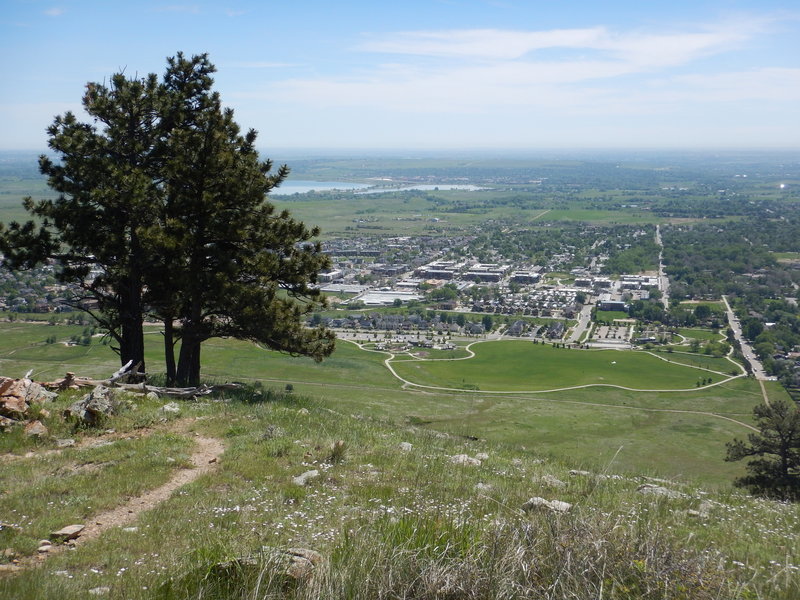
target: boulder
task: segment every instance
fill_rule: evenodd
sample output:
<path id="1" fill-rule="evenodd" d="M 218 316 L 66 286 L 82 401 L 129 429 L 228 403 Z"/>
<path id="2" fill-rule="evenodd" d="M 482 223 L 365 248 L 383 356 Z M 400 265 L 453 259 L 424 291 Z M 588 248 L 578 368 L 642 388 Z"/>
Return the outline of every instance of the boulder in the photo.
<path id="1" fill-rule="evenodd" d="M 0 415 L 14 419 L 23 419 L 27 417 L 30 405 L 35 403 L 39 404 L 50 401 L 58 395 L 48 391 L 41 385 L 26 378 L 20 379 L 15 379 L 0 377 Z"/>
<path id="2" fill-rule="evenodd" d="M 476 453 L 475 458 L 481 461 L 484 461 L 489 459 L 489 455 L 484 452 L 480 452 L 482 453 Z"/>
<path id="3" fill-rule="evenodd" d="M 49 432 L 46 426 L 38 420 L 34 420 L 26 424 L 25 429 L 25 434 L 30 437 L 42 437 L 47 436 Z"/>
<path id="4" fill-rule="evenodd" d="M 76 402 L 63 412 L 66 418 L 73 418 L 82 423 L 89 425 L 97 425 L 103 422 L 106 417 L 115 413 L 116 409 L 116 403 L 114 399 L 115 391 L 102 385 L 98 385 L 80 401 Z"/>
<path id="5" fill-rule="evenodd" d="M 413 447 L 411 443 L 403 441 L 398 444 L 398 447 L 400 451 L 404 452 L 408 452 L 412 451 Z"/>
<path id="6" fill-rule="evenodd" d="M 528 512 L 539 509 L 547 509 L 556 513 L 567 513 L 571 508 L 573 504 L 558 500 L 549 500 L 539 497 L 534 497 L 525 502 L 521 507 L 523 511 Z"/>

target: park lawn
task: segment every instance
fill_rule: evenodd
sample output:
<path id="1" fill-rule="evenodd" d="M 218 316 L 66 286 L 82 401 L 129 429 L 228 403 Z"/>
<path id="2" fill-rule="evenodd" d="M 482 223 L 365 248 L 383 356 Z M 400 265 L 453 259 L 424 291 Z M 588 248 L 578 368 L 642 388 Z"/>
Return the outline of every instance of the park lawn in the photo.
<path id="1" fill-rule="evenodd" d="M 680 328 L 677 332 L 687 338 L 691 338 L 703 341 L 721 341 L 725 339 L 724 335 L 709 329 L 693 328 Z"/>
<path id="2" fill-rule="evenodd" d="M 687 346 L 678 351 L 668 352 L 659 348 L 655 348 L 651 351 L 669 361 L 684 364 L 688 366 L 708 369 L 728 374 L 730 374 L 735 370 L 736 374 L 743 373 L 737 366 L 725 357 L 718 358 L 700 353 L 690 353 Z"/>
<path id="3" fill-rule="evenodd" d="M 479 389 L 485 391 L 531 391 L 564 388 L 585 385 L 614 385 L 640 389 L 684 389 L 694 387 L 699 376 L 697 370 L 667 363 L 647 354 L 612 350 L 573 350 L 519 341 L 477 343 L 470 348 L 477 354 L 473 359 L 454 361 L 431 361 L 405 362 L 394 365 L 398 375 L 418 385 L 456 389 Z"/>
<path id="4" fill-rule="evenodd" d="M 595 313 L 594 320 L 597 322 L 608 322 L 610 323 L 618 319 L 629 319 L 630 317 L 627 312 L 621 311 L 610 311 L 596 310 Z"/>

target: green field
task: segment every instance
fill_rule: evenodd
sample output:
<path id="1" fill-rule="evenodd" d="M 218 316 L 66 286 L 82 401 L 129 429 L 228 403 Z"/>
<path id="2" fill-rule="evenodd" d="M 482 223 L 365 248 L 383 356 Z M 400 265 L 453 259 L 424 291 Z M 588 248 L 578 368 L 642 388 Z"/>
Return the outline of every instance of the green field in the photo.
<path id="1" fill-rule="evenodd" d="M 722 462 L 726 441 L 746 435 L 752 407 L 763 399 L 757 381 L 741 378 L 700 390 L 694 388 L 700 376 L 722 381 L 723 377 L 668 363 L 641 352 L 567 350 L 518 341 L 480 343 L 473 346 L 477 358 L 454 361 L 409 361 L 393 363 L 399 374 L 418 383 L 463 388 L 465 384 L 478 385 L 482 391 L 443 391 L 407 388 L 382 364 L 389 354 L 361 350 L 351 343 L 339 341 L 334 355 L 320 364 L 305 358 L 294 358 L 231 339 L 214 339 L 203 345 L 203 377 L 217 381 L 261 381 L 280 390 L 290 382 L 296 395 L 308 395 L 334 410 L 402 423 L 413 422 L 437 430 L 489 439 L 523 449 L 565 457 L 588 466 L 605 466 L 613 459 L 614 470 L 702 480 L 705 485 L 726 485 L 742 471 L 742 464 Z M 0 324 L 0 375 L 19 377 L 32 368 L 36 380 L 51 380 L 71 370 L 78 375 L 106 377 L 118 367 L 117 356 L 95 338 L 91 347 L 44 343 L 51 334 L 64 341 L 84 328 L 4 322 Z M 516 390 L 574 386 L 594 383 L 621 385 L 641 389 L 692 389 L 687 392 L 637 392 L 611 387 L 592 387 L 530 395 Z M 146 337 L 149 374 L 163 372 L 159 332 L 152 328 Z M 733 366 L 729 362 L 700 355 L 684 358 L 727 373 Z M 767 382 L 771 400 L 787 396 L 777 383 Z M 499 388 L 511 392 L 499 396 L 480 392 Z M 666 359 L 680 361 L 679 353 L 663 353 Z"/>
<path id="2" fill-rule="evenodd" d="M 559 348 L 527 342 L 507 341 L 475 344 L 472 348 L 475 353 L 474 359 L 454 361 L 421 361 L 396 365 L 395 369 L 400 376 L 416 384 L 427 386 L 462 389 L 469 385 L 476 386 L 483 391 L 538 391 L 588 385 L 613 385 L 637 389 L 685 389 L 694 386 L 699 376 L 698 370 L 663 362 L 650 354 L 611 350 L 579 350 Z"/>
<path id="3" fill-rule="evenodd" d="M 594 320 L 600 322 L 612 322 L 619 319 L 629 319 L 630 317 L 627 312 L 621 311 L 611 311 L 595 310 Z"/>
<path id="4" fill-rule="evenodd" d="M 715 332 L 709 329 L 687 328 L 681 328 L 677 330 L 679 334 L 687 338 L 691 338 L 703 341 L 720 341 L 725 339 L 725 336 L 719 332 Z"/>

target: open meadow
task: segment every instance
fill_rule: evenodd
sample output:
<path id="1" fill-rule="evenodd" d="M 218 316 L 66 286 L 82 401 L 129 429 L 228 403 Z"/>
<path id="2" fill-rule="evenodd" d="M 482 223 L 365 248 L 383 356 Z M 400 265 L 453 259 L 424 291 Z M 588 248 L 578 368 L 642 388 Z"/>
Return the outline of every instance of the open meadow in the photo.
<path id="1" fill-rule="evenodd" d="M 473 346 L 477 357 L 465 360 L 394 361 L 393 368 L 420 383 L 458 388 L 472 382 L 480 390 L 436 390 L 406 386 L 385 367 L 386 353 L 362 350 L 352 343 L 339 341 L 333 356 L 318 364 L 308 358 L 294 358 L 234 340 L 215 339 L 203 346 L 203 376 L 211 381 L 239 381 L 262 384 L 282 391 L 289 383 L 296 393 L 312 397 L 326 406 L 350 414 L 359 414 L 498 442 L 520 450 L 542 452 L 584 464 L 624 472 L 642 472 L 702 481 L 704 485 L 726 487 L 742 470 L 742 464 L 723 462 L 726 441 L 747 435 L 753 405 L 763 400 L 757 382 L 746 378 L 733 379 L 723 384 L 695 389 L 699 377 L 710 377 L 718 383 L 727 377 L 694 368 L 672 364 L 645 353 L 556 349 L 527 342 L 481 343 Z M 90 346 L 64 345 L 83 328 L 18 322 L 0 324 L 0 374 L 19 377 L 32 368 L 34 380 L 53 380 L 68 371 L 87 376 L 106 377 L 119 366 L 115 354 L 96 337 Z M 161 369 L 161 336 L 154 327 L 147 333 L 149 372 L 157 375 Z M 634 391 L 610 387 L 593 387 L 527 394 L 531 391 L 591 384 L 619 385 L 644 390 L 685 388 L 689 391 Z M 786 397 L 779 385 L 768 382 L 770 397 Z M 701 357 L 713 366 L 724 360 Z M 505 394 L 490 394 L 485 390 L 503 390 Z M 46 343 L 55 334 L 57 343 Z M 671 360 L 678 354 L 663 354 Z"/>

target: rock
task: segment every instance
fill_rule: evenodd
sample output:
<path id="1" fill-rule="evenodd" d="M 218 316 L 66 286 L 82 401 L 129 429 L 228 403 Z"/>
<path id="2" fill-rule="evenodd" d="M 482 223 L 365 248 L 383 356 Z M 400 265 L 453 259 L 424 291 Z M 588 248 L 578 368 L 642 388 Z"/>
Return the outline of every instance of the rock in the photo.
<path id="1" fill-rule="evenodd" d="M 458 454 L 450 457 L 450 462 L 458 465 L 479 466 L 482 464 L 480 460 L 476 458 L 472 458 L 465 454 Z"/>
<path id="2" fill-rule="evenodd" d="M 112 588 L 105 586 L 94 588 L 88 590 L 88 593 L 96 596 L 105 595 L 109 594 Z"/>
<path id="3" fill-rule="evenodd" d="M 413 448 L 413 444 L 403 441 L 405 442 L 400 442 L 398 445 L 399 450 L 403 452 L 411 452 Z"/>
<path id="4" fill-rule="evenodd" d="M 64 448 L 71 447 L 75 446 L 76 442 L 73 438 L 66 438 L 64 439 L 57 439 L 56 444 L 58 448 Z"/>
<path id="5" fill-rule="evenodd" d="M 0 415 L 18 420 L 26 418 L 31 404 L 50 401 L 58 395 L 48 391 L 39 384 L 27 379 L 15 379 L 0 377 Z"/>
<path id="6" fill-rule="evenodd" d="M 313 550 L 305 548 L 295 548 L 283 549 L 267 546 L 263 546 L 258 555 L 243 557 L 215 565 L 207 576 L 229 579 L 233 577 L 240 576 L 246 571 L 261 571 L 265 562 L 269 563 L 277 571 L 287 579 L 287 583 L 296 583 L 309 580 L 313 577 L 315 570 L 325 561 L 321 554 Z"/>
<path id="7" fill-rule="evenodd" d="M 512 458 L 511 464 L 518 467 L 523 465 L 523 461 L 522 460 L 518 458 L 514 458 L 513 460 Z"/>
<path id="8" fill-rule="evenodd" d="M 554 488 L 561 488 L 566 487 L 567 484 L 563 481 L 550 474 L 546 474 L 534 480 L 544 486 Z"/>
<path id="9" fill-rule="evenodd" d="M 63 528 L 50 534 L 50 538 L 53 540 L 62 542 L 75 539 L 81 534 L 85 527 L 83 524 L 74 524 Z"/>
<path id="10" fill-rule="evenodd" d="M 175 402 L 170 402 L 162 406 L 160 410 L 165 413 L 172 414 L 176 414 L 174 415 L 180 414 L 181 410 L 179 405 Z"/>
<path id="11" fill-rule="evenodd" d="M 5 416 L 0 416 L 0 429 L 4 431 L 11 429 L 14 426 L 19 424 L 20 422 Z"/>
<path id="12" fill-rule="evenodd" d="M 134 533 L 138 532 L 139 528 L 135 526 L 131 526 L 133 527 L 126 527 L 122 529 L 123 532 L 128 533 Z"/>
<path id="13" fill-rule="evenodd" d="M 51 548 L 52 550 L 52 545 L 50 544 L 46 544 L 48 545 L 43 545 L 38 547 L 37 550 L 38 553 L 45 553 L 50 552 Z"/>
<path id="14" fill-rule="evenodd" d="M 319 478 L 320 474 L 318 470 L 314 469 L 306 472 L 300 475 L 293 478 L 293 483 L 300 486 L 304 486 L 310 481 Z"/>
<path id="15" fill-rule="evenodd" d="M 0 574 L 7 573 L 15 573 L 22 570 L 23 567 L 13 564 L 0 564 Z"/>
<path id="16" fill-rule="evenodd" d="M 479 492 L 486 492 L 490 491 L 494 488 L 491 484 L 487 484 L 482 482 L 480 482 L 475 485 L 474 489 Z"/>
<path id="17" fill-rule="evenodd" d="M 262 440 L 268 440 L 277 438 L 285 436 L 285 432 L 279 425 L 271 424 L 266 427 L 264 432 L 261 437 Z"/>
<path id="18" fill-rule="evenodd" d="M 52 542 L 49 540 L 43 539 L 38 542 L 39 546 L 50 545 L 52 545 Z"/>
<path id="19" fill-rule="evenodd" d="M 146 400 L 157 400 L 160 398 L 158 394 L 153 391 L 149 391 L 145 396 Z"/>
<path id="20" fill-rule="evenodd" d="M 307 408 L 302 408 L 297 411 L 298 416 L 299 415 L 306 416 L 310 414 Z"/>
<path id="21" fill-rule="evenodd" d="M 97 425 L 103 422 L 107 416 L 114 414 L 116 410 L 116 403 L 114 399 L 114 390 L 101 385 L 99 385 L 81 400 L 73 404 L 63 412 L 66 418 L 73 418 L 84 424 L 91 425 Z"/>
<path id="22" fill-rule="evenodd" d="M 571 508 L 573 504 L 558 500 L 549 500 L 539 497 L 534 497 L 525 502 L 521 507 L 523 511 L 528 512 L 541 508 L 549 509 L 550 511 L 558 513 L 567 513 Z"/>
<path id="23" fill-rule="evenodd" d="M 26 424 L 25 429 L 25 434 L 30 437 L 42 437 L 47 436 L 49 432 L 46 426 L 38 420 L 34 420 Z"/>
<path id="24" fill-rule="evenodd" d="M 642 484 L 637 489 L 638 492 L 646 495 L 652 495 L 670 498 L 671 499 L 675 499 L 686 498 L 687 496 L 683 493 L 660 486 L 652 484 Z"/>
<path id="25" fill-rule="evenodd" d="M 487 453 L 481 452 L 483 453 L 476 453 L 475 458 L 481 461 L 484 461 L 489 459 L 489 455 Z"/>
<path id="26" fill-rule="evenodd" d="M 588 471 L 582 470 L 570 470 L 569 473 L 572 476 L 592 476 L 592 473 Z"/>
<path id="27" fill-rule="evenodd" d="M 49 418 L 51 413 L 47 410 L 43 408 L 39 409 L 39 414 L 40 418 Z"/>
<path id="28" fill-rule="evenodd" d="M 284 550 L 268 547 L 264 547 L 261 552 L 266 558 L 279 561 L 284 566 L 286 575 L 295 580 L 305 580 L 311 577 L 315 568 L 322 564 L 323 558 L 321 554 L 313 550 L 302 548 L 292 548 Z"/>

